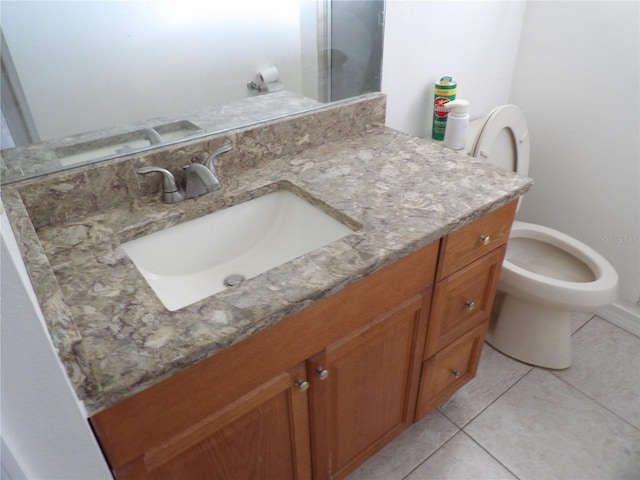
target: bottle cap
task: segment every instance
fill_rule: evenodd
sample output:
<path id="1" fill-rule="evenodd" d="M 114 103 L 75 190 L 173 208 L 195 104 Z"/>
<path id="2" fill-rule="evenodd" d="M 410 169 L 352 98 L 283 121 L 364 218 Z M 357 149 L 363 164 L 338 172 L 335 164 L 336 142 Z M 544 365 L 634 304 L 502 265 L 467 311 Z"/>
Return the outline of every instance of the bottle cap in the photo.
<path id="1" fill-rule="evenodd" d="M 457 116 L 463 116 L 467 114 L 469 105 L 469 101 L 462 99 L 458 99 L 450 101 L 444 104 L 444 109 L 445 108 L 449 111 L 450 115 Z"/>

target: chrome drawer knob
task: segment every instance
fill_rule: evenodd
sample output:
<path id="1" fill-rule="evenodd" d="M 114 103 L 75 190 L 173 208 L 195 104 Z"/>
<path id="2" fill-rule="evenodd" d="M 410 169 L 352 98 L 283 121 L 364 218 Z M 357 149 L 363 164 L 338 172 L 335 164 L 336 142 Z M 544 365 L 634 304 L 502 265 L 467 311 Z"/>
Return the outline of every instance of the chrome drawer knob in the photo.
<path id="1" fill-rule="evenodd" d="M 309 389 L 310 384 L 309 383 L 309 382 L 301 378 L 298 378 L 295 383 L 295 385 L 298 389 L 300 392 L 304 392 Z"/>
<path id="2" fill-rule="evenodd" d="M 462 374 L 463 373 L 459 370 L 455 369 L 451 372 L 453 375 L 455 379 L 459 378 Z"/>
<path id="3" fill-rule="evenodd" d="M 484 246 L 489 245 L 491 239 L 490 235 L 481 234 L 479 238 L 480 243 Z"/>
<path id="4" fill-rule="evenodd" d="M 325 380 L 329 375 L 329 371 L 323 367 L 321 366 L 320 366 L 316 369 L 316 373 L 317 373 L 320 380 Z"/>
<path id="5" fill-rule="evenodd" d="M 471 301 L 466 301 L 465 304 L 466 309 L 470 311 L 475 309 L 476 308 L 476 304 L 474 301 L 470 300 Z"/>

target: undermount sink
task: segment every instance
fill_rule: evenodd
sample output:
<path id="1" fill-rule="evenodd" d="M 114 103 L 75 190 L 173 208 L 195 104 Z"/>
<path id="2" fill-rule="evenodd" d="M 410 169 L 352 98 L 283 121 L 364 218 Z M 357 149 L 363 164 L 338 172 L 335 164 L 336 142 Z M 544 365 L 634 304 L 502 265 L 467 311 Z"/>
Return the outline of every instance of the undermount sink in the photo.
<path id="1" fill-rule="evenodd" d="M 331 216 L 289 191 L 280 190 L 213 213 L 122 244 L 124 249 L 167 309 L 174 311 L 189 305 L 241 282 L 350 234 L 353 230 Z"/>

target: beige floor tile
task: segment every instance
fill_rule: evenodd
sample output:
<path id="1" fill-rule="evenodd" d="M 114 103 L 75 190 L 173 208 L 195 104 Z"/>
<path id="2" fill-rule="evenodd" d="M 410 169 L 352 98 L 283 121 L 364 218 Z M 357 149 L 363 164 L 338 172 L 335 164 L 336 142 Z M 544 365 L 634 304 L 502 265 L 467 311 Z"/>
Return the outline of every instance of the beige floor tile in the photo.
<path id="1" fill-rule="evenodd" d="M 572 367 L 553 373 L 626 420 L 636 427 L 640 429 L 640 339 L 600 318 L 596 317 L 573 336 Z"/>
<path id="2" fill-rule="evenodd" d="M 464 426 L 526 374 L 532 367 L 505 356 L 487 344 L 484 344 L 477 376 L 456 393 L 446 402 L 439 409 L 451 420 L 460 427 Z"/>
<path id="3" fill-rule="evenodd" d="M 465 427 L 465 432 L 469 435 L 515 475 L 522 480 L 555 479 L 637 479 L 640 471 L 640 431 L 547 371 L 535 368 L 519 382 Z"/>
<path id="4" fill-rule="evenodd" d="M 463 432 L 459 432 L 417 469 L 408 476 L 405 480 L 483 480 L 516 479 L 511 473 Z"/>
<path id="5" fill-rule="evenodd" d="M 348 480 L 398 480 L 402 479 L 455 434 L 460 430 L 441 413 L 436 410 L 420 421 L 413 425 L 364 464 L 346 478 Z"/>
<path id="6" fill-rule="evenodd" d="M 572 319 L 571 332 L 574 333 L 578 330 L 590 320 L 595 315 L 592 313 L 572 313 L 571 315 Z"/>

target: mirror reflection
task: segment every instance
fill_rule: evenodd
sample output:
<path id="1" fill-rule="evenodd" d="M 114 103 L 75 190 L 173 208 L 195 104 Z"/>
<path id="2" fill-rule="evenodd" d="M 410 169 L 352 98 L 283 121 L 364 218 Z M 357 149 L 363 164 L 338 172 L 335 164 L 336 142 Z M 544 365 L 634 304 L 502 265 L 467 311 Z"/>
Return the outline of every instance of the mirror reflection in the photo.
<path id="1" fill-rule="evenodd" d="M 326 104 L 380 89 L 384 8 L 384 1 L 308 0 L 235 0 L 231 2 L 204 2 L 191 0 L 115 1 L 1 1 L 2 24 L 2 184 L 149 149 L 316 108 Z"/>

